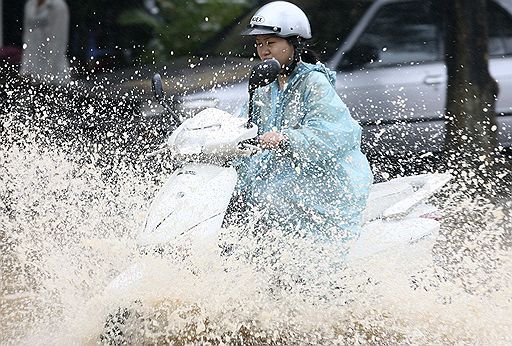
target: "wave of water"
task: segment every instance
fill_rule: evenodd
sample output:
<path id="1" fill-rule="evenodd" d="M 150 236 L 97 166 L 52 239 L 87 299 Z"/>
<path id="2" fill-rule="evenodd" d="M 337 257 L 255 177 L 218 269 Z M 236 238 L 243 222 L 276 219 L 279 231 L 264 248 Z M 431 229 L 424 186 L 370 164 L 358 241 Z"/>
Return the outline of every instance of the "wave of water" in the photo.
<path id="1" fill-rule="evenodd" d="M 512 325 L 512 274 L 510 201 L 501 202 L 465 197 L 461 186 L 452 186 L 434 201 L 446 215 L 432 255 L 395 249 L 345 267 L 338 248 L 270 231 L 263 237 L 253 235 L 250 224 L 223 230 L 223 241 L 233 245 L 230 256 L 221 256 L 218 243 L 197 251 L 177 252 L 172 256 L 141 256 L 135 244 L 135 237 L 142 226 L 149 203 L 168 172 L 125 164 L 115 157 L 106 164 L 100 160 L 115 155 L 122 156 L 138 137 L 126 137 L 122 151 L 116 146 L 106 148 L 99 146 L 119 134 L 112 123 L 93 144 L 79 133 L 68 148 L 51 144 L 52 134 L 44 133 L 46 126 L 30 125 L 37 116 L 40 121 L 52 122 L 51 94 L 31 90 L 23 98 L 14 97 L 14 111 L 7 111 L 2 121 L 1 137 L 9 139 L 0 149 L 0 344 L 13 345 L 49 344 L 53 345 L 119 343 L 124 340 L 131 344 L 276 344 L 303 345 L 358 344 L 510 344 Z M 139 263 L 144 273 L 137 286 L 109 288 L 113 279 L 134 263 Z M 73 117 L 61 119 L 54 133 L 62 134 L 73 129 Z M 65 105 L 74 112 L 89 113 L 90 105 Z M 94 133 L 85 120 L 80 131 L 86 134 Z M 39 104 L 33 113 L 26 109 L 29 102 Z"/>
<path id="2" fill-rule="evenodd" d="M 334 271 L 331 264 L 337 255 L 334 250 L 277 234 L 270 234 L 265 243 L 247 236 L 239 243 L 234 255 L 219 259 L 216 249 L 189 254 L 187 260 L 140 257 L 133 241 L 142 224 L 149 201 L 159 184 L 158 180 L 127 169 L 115 180 L 108 180 L 96 166 L 80 164 L 67 154 L 26 144 L 0 150 L 1 170 L 1 231 L 0 344 L 93 344 L 107 342 L 105 322 L 124 308 L 131 312 L 123 325 L 125 338 L 131 343 L 218 344 L 437 344 L 510 344 L 512 321 L 510 234 L 510 214 L 506 208 L 484 201 L 466 199 L 444 200 L 445 224 L 436 245 L 436 255 L 408 272 L 411 258 L 403 257 L 399 250 L 372 258 L 350 268 Z M 122 292 L 104 289 L 115 276 L 137 260 L 147 269 L 147 275 L 136 289 L 128 288 Z M 226 233 L 239 235 L 242 229 L 231 228 Z M 259 254 L 248 261 L 251 253 Z"/>

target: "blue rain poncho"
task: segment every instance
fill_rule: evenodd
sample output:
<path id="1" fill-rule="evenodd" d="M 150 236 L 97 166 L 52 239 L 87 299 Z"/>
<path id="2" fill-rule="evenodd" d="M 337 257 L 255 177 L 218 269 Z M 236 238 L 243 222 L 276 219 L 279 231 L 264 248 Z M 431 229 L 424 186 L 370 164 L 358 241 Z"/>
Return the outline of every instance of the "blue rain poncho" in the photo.
<path id="1" fill-rule="evenodd" d="M 297 232 L 301 234 L 317 235 L 324 239 L 337 239 L 343 241 L 358 237 L 363 212 L 373 178 L 367 159 L 360 149 L 361 128 L 352 118 L 346 106 L 335 91 L 335 74 L 321 64 L 311 64 L 300 62 L 290 76 L 284 90 L 280 89 L 277 81 L 255 91 L 253 121 L 258 126 L 260 135 L 273 130 L 283 133 L 288 139 L 288 143 L 284 148 L 276 150 L 265 150 L 260 154 L 240 159 L 235 165 L 239 174 L 236 195 L 240 196 L 249 210 L 257 211 L 261 229 L 279 228 L 286 232 Z"/>

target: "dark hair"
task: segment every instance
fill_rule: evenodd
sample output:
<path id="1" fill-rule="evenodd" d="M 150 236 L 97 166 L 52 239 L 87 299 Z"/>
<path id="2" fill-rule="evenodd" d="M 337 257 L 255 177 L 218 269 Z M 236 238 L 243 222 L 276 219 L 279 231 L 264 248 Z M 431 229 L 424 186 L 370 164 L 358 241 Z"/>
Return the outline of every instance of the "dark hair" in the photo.
<path id="1" fill-rule="evenodd" d="M 302 48 L 301 57 L 302 61 L 309 63 L 315 64 L 320 61 L 320 55 L 316 51 L 312 50 L 308 44 L 307 43 L 303 49 Z"/>
<path id="2" fill-rule="evenodd" d="M 293 46 L 299 55 L 300 59 L 305 62 L 314 64 L 320 61 L 320 55 L 315 51 L 310 48 L 313 44 L 308 41 L 304 41 L 301 37 L 291 37 L 287 39 Z"/>

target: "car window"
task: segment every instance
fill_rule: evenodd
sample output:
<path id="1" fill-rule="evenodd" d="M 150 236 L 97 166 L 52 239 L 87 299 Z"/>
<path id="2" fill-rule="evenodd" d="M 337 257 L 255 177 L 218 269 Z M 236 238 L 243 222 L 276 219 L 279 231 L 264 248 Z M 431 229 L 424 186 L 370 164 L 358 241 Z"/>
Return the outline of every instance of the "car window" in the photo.
<path id="1" fill-rule="evenodd" d="M 512 55 L 512 21 L 511 16 L 496 4 L 492 3 L 491 2 L 489 10 L 489 53 L 491 56 Z"/>
<path id="2" fill-rule="evenodd" d="M 430 1 L 415 1 L 411 2 L 395 3 L 382 6 L 359 39 L 353 50 L 357 51 L 356 55 L 367 55 L 368 60 L 372 60 L 372 66 L 393 65 L 415 62 L 421 62 L 441 60 L 439 26 L 433 16 Z M 354 55 L 347 54 L 341 61 L 341 70 L 346 69 L 353 63 Z"/>

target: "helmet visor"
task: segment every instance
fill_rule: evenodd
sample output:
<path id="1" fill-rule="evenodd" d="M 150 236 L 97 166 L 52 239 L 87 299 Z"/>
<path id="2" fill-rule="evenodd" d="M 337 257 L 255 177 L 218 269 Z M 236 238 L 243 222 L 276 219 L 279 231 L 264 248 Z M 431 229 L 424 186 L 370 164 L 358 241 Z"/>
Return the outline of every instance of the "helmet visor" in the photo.
<path id="1" fill-rule="evenodd" d="M 261 35 L 274 34 L 279 35 L 281 28 L 261 25 L 248 25 L 246 30 L 245 30 L 240 34 L 243 36 L 250 36 Z"/>

